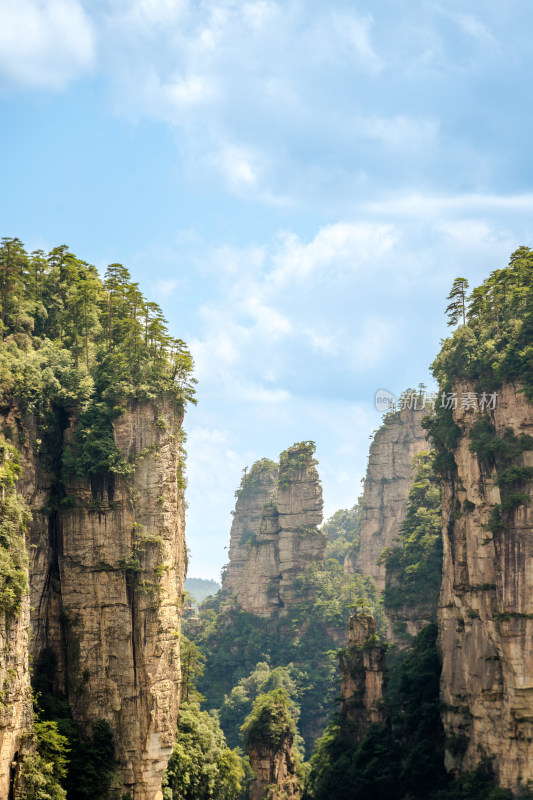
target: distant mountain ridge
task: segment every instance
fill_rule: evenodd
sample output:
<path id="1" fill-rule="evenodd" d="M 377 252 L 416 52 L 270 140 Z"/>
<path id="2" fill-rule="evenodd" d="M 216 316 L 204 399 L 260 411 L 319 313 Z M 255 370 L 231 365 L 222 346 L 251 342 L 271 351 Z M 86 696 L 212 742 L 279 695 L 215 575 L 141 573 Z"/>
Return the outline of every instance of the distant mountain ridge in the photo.
<path id="1" fill-rule="evenodd" d="M 221 588 L 221 584 L 212 579 L 194 578 L 186 578 L 184 585 L 184 589 L 191 594 L 198 605 L 207 597 L 216 594 Z"/>

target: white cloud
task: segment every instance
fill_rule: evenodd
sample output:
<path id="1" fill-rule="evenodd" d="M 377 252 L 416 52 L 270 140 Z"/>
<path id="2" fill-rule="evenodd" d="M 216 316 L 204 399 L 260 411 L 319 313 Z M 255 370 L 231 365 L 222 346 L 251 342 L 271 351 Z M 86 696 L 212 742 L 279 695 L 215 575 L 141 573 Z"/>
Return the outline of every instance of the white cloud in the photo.
<path id="1" fill-rule="evenodd" d="M 62 89 L 72 80 L 90 71 L 95 61 L 95 36 L 92 24 L 80 4 L 75 0 L 4 0 L 0 5 L 0 83 L 58 89 Z"/>
<path id="2" fill-rule="evenodd" d="M 309 243 L 303 243 L 296 235 L 285 235 L 282 240 L 280 249 L 274 258 L 274 266 L 269 279 L 278 285 L 289 281 L 306 281 L 318 273 L 329 275 L 336 280 L 342 275 L 353 272 L 381 257 L 393 247 L 398 235 L 393 226 L 386 224 L 358 223 L 337 223 L 323 227 Z"/>
<path id="3" fill-rule="evenodd" d="M 213 163 L 226 179 L 230 187 L 238 193 L 254 187 L 257 183 L 260 169 L 257 154 L 253 153 L 250 148 L 241 147 L 234 145 L 226 145 L 221 148 L 219 152 L 213 155 L 211 159 Z"/>
<path id="4" fill-rule="evenodd" d="M 295 193 L 289 184 L 290 172 L 280 181 L 294 141 L 322 139 L 326 148 L 338 147 L 337 138 L 352 110 L 347 108 L 342 111 L 318 77 L 324 66 L 341 75 L 344 68 L 363 76 L 377 75 L 384 66 L 372 40 L 373 17 L 330 7 L 310 9 L 296 0 L 279 3 L 268 0 L 238 3 L 225 0 L 195 4 L 180 0 L 137 0 L 108 3 L 108 12 L 98 16 L 102 45 L 101 68 L 109 82 L 117 111 L 135 119 L 145 116 L 164 121 L 175 128 L 182 158 L 187 162 L 190 178 L 208 180 L 215 170 L 233 194 L 277 206 L 294 205 L 300 190 Z M 387 131 L 374 129 L 372 136 L 376 141 L 406 139 L 413 130 L 403 118 L 392 120 Z M 324 122 L 339 114 L 340 125 Z"/>
<path id="5" fill-rule="evenodd" d="M 490 193 L 471 193 L 443 195 L 433 194 L 426 195 L 420 194 L 403 195 L 364 204 L 364 211 L 381 216 L 396 216 L 416 218 L 451 216 L 463 214 L 471 215 L 488 214 L 503 212 L 533 212 L 533 194 L 527 193 L 511 195 L 496 194 Z"/>
<path id="6" fill-rule="evenodd" d="M 353 340 L 351 351 L 351 362 L 360 372 L 374 364 L 382 362 L 387 353 L 394 347 L 395 338 L 401 333 L 392 318 L 381 317 L 376 314 L 371 314 L 363 319 L 361 329 Z"/>
<path id="7" fill-rule="evenodd" d="M 169 297 L 176 289 L 180 285 L 180 281 L 176 279 L 158 279 L 152 286 L 152 293 L 158 300 L 168 300 Z"/>
<path id="8" fill-rule="evenodd" d="M 334 51 L 338 53 L 344 49 L 350 56 L 354 55 L 372 72 L 379 71 L 385 65 L 376 52 L 372 43 L 371 32 L 374 22 L 373 18 L 369 15 L 359 16 L 353 13 L 347 14 L 334 13 L 332 17 L 335 39 L 333 43 Z"/>
<path id="9" fill-rule="evenodd" d="M 440 7 L 436 9 L 443 15 L 446 16 L 454 22 L 459 27 L 462 32 L 475 39 L 481 43 L 493 47 L 497 47 L 498 43 L 496 38 L 487 26 L 477 17 L 469 13 L 455 12 L 447 8 Z"/>
<path id="10" fill-rule="evenodd" d="M 260 296 L 252 294 L 244 298 L 242 303 L 240 304 L 245 313 L 253 319 L 257 328 L 263 333 L 270 336 L 279 336 L 290 333 L 292 327 L 289 319 L 274 308 L 268 305 L 262 300 Z"/>
<path id="11" fill-rule="evenodd" d="M 493 222 L 500 212 L 501 198 L 486 202 L 487 211 L 466 219 L 463 212 L 473 198 L 433 198 L 434 218 L 424 217 L 424 238 L 420 244 L 419 207 L 430 198 L 419 197 L 410 214 L 393 222 L 347 221 L 326 225 L 307 238 L 290 233 L 252 247 L 205 249 L 206 274 L 215 285 L 210 303 L 201 310 L 202 329 L 191 347 L 198 363 L 199 405 L 188 414 L 187 427 L 208 427 L 223 418 L 228 431 L 227 438 L 218 434 L 189 442 L 189 451 L 198 450 L 190 480 L 191 530 L 203 533 L 211 524 L 213 560 L 222 561 L 222 547 L 228 543 L 233 494 L 244 466 L 263 456 L 274 458 L 293 441 L 312 439 L 317 441 L 320 474 L 323 481 L 326 517 L 341 507 L 351 507 L 360 493 L 359 479 L 364 473 L 370 434 L 380 423 L 372 401 L 377 388 L 385 387 L 396 393 L 421 381 L 430 382 L 428 366 L 438 350 L 439 340 L 447 332 L 444 310 L 451 282 L 458 274 L 467 277 L 473 287 L 493 268 L 504 264 L 512 249 L 516 222 L 515 207 L 528 204 L 528 199 L 503 199 L 515 227 Z M 218 528 L 206 520 L 221 520 Z"/>
<path id="12" fill-rule="evenodd" d="M 228 322 L 225 328 L 221 325 L 216 333 L 217 324 L 215 320 L 220 320 L 223 315 L 219 311 L 215 312 L 203 309 L 203 317 L 209 320 L 207 329 L 214 332 L 203 340 L 193 338 L 189 343 L 196 367 L 196 374 L 199 379 L 205 378 L 212 379 L 216 375 L 222 376 L 229 374 L 229 369 L 238 365 L 241 360 L 241 350 L 243 339 L 247 338 L 247 333 L 243 327 Z"/>
<path id="13" fill-rule="evenodd" d="M 282 10 L 278 4 L 269 0 L 259 0 L 256 2 L 248 2 L 243 4 L 242 9 L 243 18 L 248 27 L 254 31 L 259 32 L 264 31 L 266 27 L 278 19 Z"/>
<path id="14" fill-rule="evenodd" d="M 487 27 L 477 18 L 470 14 L 458 14 L 454 16 L 463 31 L 477 39 L 482 43 L 489 44 L 493 46 L 497 46 L 497 41 L 495 37 Z"/>
<path id="15" fill-rule="evenodd" d="M 146 26 L 164 26 L 172 25 L 179 21 L 187 10 L 188 4 L 186 0 L 134 0 L 127 9 L 125 16 L 129 17 L 131 23 L 138 25 L 144 31 L 146 31 Z"/>

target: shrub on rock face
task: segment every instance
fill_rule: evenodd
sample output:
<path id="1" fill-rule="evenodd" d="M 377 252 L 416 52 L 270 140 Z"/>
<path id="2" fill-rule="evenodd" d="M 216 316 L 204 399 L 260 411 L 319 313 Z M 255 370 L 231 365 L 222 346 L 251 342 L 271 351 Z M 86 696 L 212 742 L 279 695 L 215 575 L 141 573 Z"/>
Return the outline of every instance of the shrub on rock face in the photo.
<path id="1" fill-rule="evenodd" d="M 164 800 L 233 800 L 240 796 L 244 775 L 244 771 L 238 751 L 229 749 L 219 725 L 217 716 L 200 710 L 199 704 L 193 700 L 182 704 L 179 717 L 176 741 L 162 784 Z"/>
<path id="2" fill-rule="evenodd" d="M 18 494 L 15 487 L 21 471 L 18 450 L 7 441 L 4 435 L 0 433 L 0 610 L 10 615 L 16 614 L 20 608 L 21 601 L 28 588 L 27 573 L 27 559 L 24 541 L 24 533 L 30 517 L 30 512 L 22 496 Z"/>

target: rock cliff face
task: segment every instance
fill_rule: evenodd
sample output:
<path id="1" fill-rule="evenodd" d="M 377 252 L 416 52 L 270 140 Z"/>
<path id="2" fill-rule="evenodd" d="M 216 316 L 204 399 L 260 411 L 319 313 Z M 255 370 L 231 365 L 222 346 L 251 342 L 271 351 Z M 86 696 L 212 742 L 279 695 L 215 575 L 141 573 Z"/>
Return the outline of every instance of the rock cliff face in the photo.
<path id="1" fill-rule="evenodd" d="M 276 494 L 279 475 L 279 464 L 265 459 L 254 464 L 250 473 L 243 478 L 242 487 L 237 492 L 237 498 L 230 535 L 229 560 L 223 582 L 223 589 L 233 592 L 237 591 L 242 577 L 243 570 L 247 561 L 251 544 L 256 540 L 260 529 L 265 508 L 273 508 L 273 501 Z"/>
<path id="2" fill-rule="evenodd" d="M 383 550 L 394 542 L 398 534 L 399 526 L 405 515 L 412 478 L 412 460 L 415 455 L 427 448 L 426 433 L 420 422 L 428 410 L 405 408 L 391 415 L 377 432 L 371 444 L 363 494 L 363 510 L 360 539 L 360 550 L 354 563 L 351 559 L 345 566 L 350 571 L 357 571 L 373 577 L 381 592 L 385 585 L 385 567 L 377 562 Z"/>
<path id="3" fill-rule="evenodd" d="M 372 616 L 364 613 L 358 613 L 350 618 L 348 629 L 348 645 L 341 653 L 339 662 L 341 674 L 341 703 L 340 707 L 342 719 L 347 721 L 349 734 L 355 743 L 361 741 L 369 725 L 374 723 L 383 725 L 385 718 L 381 703 L 383 696 L 384 685 L 385 647 L 375 642 L 376 624 Z"/>
<path id="4" fill-rule="evenodd" d="M 0 713 L 0 797 L 8 798 L 10 788 L 15 782 L 21 759 L 29 744 L 27 736 L 32 726 L 32 710 L 30 678 L 28 658 L 29 618 L 29 598 L 25 597 L 20 614 L 14 619 L 2 613 L 0 620 L 0 684 L 1 690 Z"/>
<path id="5" fill-rule="evenodd" d="M 443 719 L 448 741 L 447 764 L 449 769 L 473 770 L 484 757 L 491 761 L 500 785 L 513 789 L 533 779 L 533 517 L 530 500 L 533 459 L 533 442 L 521 435 L 533 436 L 533 408 L 518 386 L 506 385 L 499 391 L 495 410 L 483 414 L 474 409 L 457 408 L 452 414 L 463 432 L 455 452 L 456 478 L 444 487 L 443 506 L 444 565 L 439 613 L 440 649 L 443 663 L 441 690 L 444 705 Z M 477 389 L 465 383 L 454 387 L 460 393 Z"/>
<path id="6" fill-rule="evenodd" d="M 22 756 L 32 748 L 31 736 L 33 717 L 29 662 L 30 640 L 30 596 L 25 592 L 18 615 L 0 612 L 0 796 L 8 798 L 11 789 L 16 785 Z M 22 470 L 16 489 L 30 507 L 44 503 L 44 496 L 37 488 L 37 458 L 34 450 L 35 440 L 35 430 L 30 426 L 28 431 L 23 430 L 20 419 L 14 409 L 3 409 L 0 413 L 0 428 L 13 442 L 19 452 Z M 4 489 L 2 489 L 2 502 L 4 499 Z"/>
<path id="7" fill-rule="evenodd" d="M 237 602 L 242 609 L 260 616 L 268 617 L 294 601 L 294 579 L 306 572 L 312 562 L 323 563 L 327 537 L 317 529 L 322 520 L 322 492 L 311 448 L 304 445 L 293 447 L 281 455 L 279 465 L 268 461 L 257 462 L 245 478 L 239 492 L 231 532 L 228 569 L 222 588 L 236 593 Z"/>
<path id="8" fill-rule="evenodd" d="M 385 606 L 385 611 L 387 618 L 387 641 L 392 643 L 402 649 L 408 646 L 412 638 L 418 635 L 425 626 L 435 621 L 436 613 L 436 608 L 428 604 L 422 604 L 418 607 L 407 605 L 396 608 Z M 386 584 L 395 580 L 394 575 L 387 571 L 386 578 Z"/>
<path id="9" fill-rule="evenodd" d="M 114 438 L 126 459 L 135 466 L 130 478 L 110 475 L 80 481 L 74 478 L 60 488 L 43 468 L 39 450 L 40 441 L 31 422 L 10 411 L 24 460 L 20 487 L 34 515 L 29 532 L 31 607 L 31 652 L 36 666 L 43 652 L 53 651 L 57 660 L 56 688 L 67 697 L 74 717 L 90 734 L 92 721 L 103 718 L 109 722 L 114 735 L 120 790 L 139 800 L 161 799 L 160 781 L 174 742 L 179 691 L 179 638 L 182 592 L 186 562 L 184 532 L 184 502 L 179 480 L 180 466 L 178 441 L 182 417 L 169 403 L 160 405 L 134 404 L 114 422 Z M 58 453 L 73 434 L 75 420 L 65 414 L 56 442 Z M 27 649 L 27 609 L 19 618 L 21 650 Z M 27 705 L 25 666 L 21 655 L 19 669 L 23 708 Z"/>
<path id="10" fill-rule="evenodd" d="M 257 740 L 250 742 L 247 747 L 247 754 L 250 759 L 250 764 L 257 777 L 251 782 L 248 791 L 249 800 L 299 800 L 302 794 L 300 782 L 296 774 L 296 767 L 292 747 L 292 736 L 288 734 L 283 736 L 276 746 Z"/>

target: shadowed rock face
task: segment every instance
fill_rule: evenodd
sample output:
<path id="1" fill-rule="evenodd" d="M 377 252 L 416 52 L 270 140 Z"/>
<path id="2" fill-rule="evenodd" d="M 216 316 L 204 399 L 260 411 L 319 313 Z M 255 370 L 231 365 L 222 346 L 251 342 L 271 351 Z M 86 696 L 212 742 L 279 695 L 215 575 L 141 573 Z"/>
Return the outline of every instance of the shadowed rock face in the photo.
<path id="1" fill-rule="evenodd" d="M 267 617 L 295 601 L 294 582 L 296 577 L 306 572 L 313 561 L 322 564 L 327 537 L 317 529 L 322 521 L 323 495 L 311 450 L 294 447 L 282 454 L 281 466 L 271 462 L 266 466 L 254 465 L 238 495 L 231 532 L 228 569 L 223 584 L 223 589 L 236 592 L 238 605 L 246 611 Z"/>
<path id="2" fill-rule="evenodd" d="M 453 743 L 447 754 L 447 768 L 473 770 L 486 756 L 492 761 L 500 785 L 513 789 L 533 778 L 533 515 L 530 501 L 503 513 L 500 527 L 488 522 L 494 505 L 502 503 L 502 490 L 495 484 L 496 470 L 469 450 L 471 425 L 482 416 L 477 410 L 454 410 L 454 419 L 465 431 L 454 454 L 457 467 L 456 478 L 443 486 L 443 529 L 444 561 L 439 613 L 439 643 L 443 663 L 441 693 L 444 705 L 443 718 L 448 742 Z M 491 415 L 498 437 L 510 428 L 514 435 L 533 434 L 533 407 L 517 386 L 507 385 L 499 390 L 497 405 Z M 513 462 L 514 466 L 533 466 L 533 450 L 519 453 Z M 512 492 L 531 495 L 531 481 L 522 480 L 512 487 Z M 453 388 L 460 392 L 475 391 L 475 387 L 461 384 Z"/>
<path id="3" fill-rule="evenodd" d="M 390 416 L 377 432 L 371 444 L 363 494 L 363 510 L 360 539 L 360 549 L 355 562 L 349 561 L 345 566 L 350 571 L 372 576 L 381 592 L 385 585 L 385 566 L 377 562 L 383 550 L 391 545 L 397 537 L 400 525 L 405 516 L 409 493 L 412 483 L 412 461 L 414 456 L 428 447 L 426 432 L 420 423 L 427 410 L 405 408 Z"/>
<path id="4" fill-rule="evenodd" d="M 353 615 L 350 619 L 348 629 L 348 646 L 341 652 L 339 664 L 341 673 L 341 717 L 349 723 L 349 732 L 355 744 L 362 740 L 369 725 L 374 723 L 383 725 L 385 717 L 381 702 L 383 697 L 384 685 L 385 649 L 382 645 L 375 643 L 376 625 L 374 618 L 370 615 L 362 613 Z"/>
<path id="5" fill-rule="evenodd" d="M 27 733 L 32 729 L 32 711 L 30 677 L 28 658 L 29 618 L 29 598 L 25 597 L 20 613 L 16 618 L 10 618 L 3 613 L 0 616 L 0 685 L 2 689 L 2 703 L 0 709 L 0 797 L 8 798 L 10 785 L 15 779 L 19 769 L 21 759 L 28 747 Z"/>
<path id="6" fill-rule="evenodd" d="M 292 747 L 292 737 L 288 735 L 283 737 L 277 747 L 273 748 L 256 740 L 247 746 L 247 753 L 250 759 L 250 764 L 257 777 L 251 782 L 248 792 L 250 800 L 288 800 L 299 800 L 302 793 L 301 786 L 296 774 L 296 767 Z"/>
<path id="7" fill-rule="evenodd" d="M 183 492 L 178 483 L 179 453 L 178 438 L 183 416 L 167 403 L 133 405 L 114 422 L 114 440 L 126 458 L 136 465 L 131 478 L 109 475 L 80 481 L 73 478 L 61 491 L 69 500 L 48 511 L 50 492 L 58 491 L 42 467 L 30 421 L 18 422 L 26 427 L 22 441 L 23 469 L 20 487 L 34 514 L 29 533 L 31 608 L 31 651 L 36 665 L 45 647 L 53 650 L 57 659 L 57 688 L 67 696 L 74 717 L 89 733 L 94 719 L 106 718 L 114 734 L 120 790 L 131 792 L 135 800 L 154 800 L 161 797 L 160 781 L 174 742 L 179 692 L 179 634 L 185 564 L 184 511 Z M 135 547 L 142 574 L 125 567 Z M 63 442 L 71 438 L 75 420 L 64 418 Z M 27 626 L 21 640 L 27 641 Z"/>
<path id="8" fill-rule="evenodd" d="M 0 715 L 0 797 L 9 798 L 10 785 L 16 784 L 22 756 L 32 748 L 31 737 L 33 718 L 29 661 L 30 633 L 30 599 L 28 595 L 22 599 L 20 612 L 17 616 L 0 613 L 0 688 L 1 692 Z M 16 486 L 17 490 L 31 506 L 33 502 L 41 500 L 44 506 L 45 494 L 37 490 L 34 447 L 35 435 L 33 427 L 23 433 L 17 413 L 13 408 L 0 413 L 0 428 L 11 432 L 11 439 L 21 455 L 22 474 Z"/>

